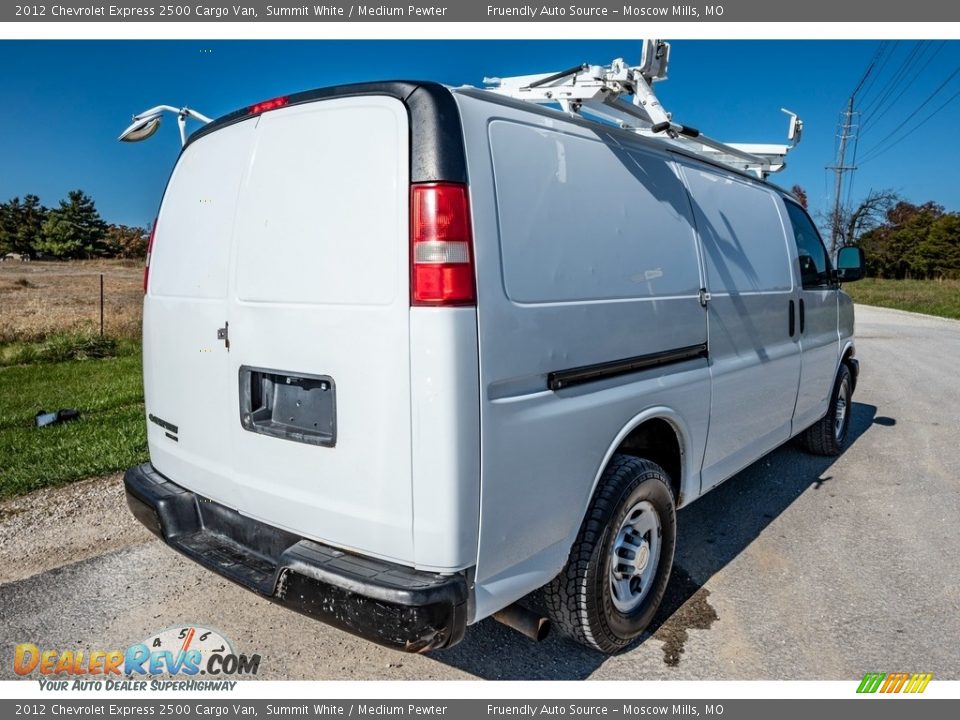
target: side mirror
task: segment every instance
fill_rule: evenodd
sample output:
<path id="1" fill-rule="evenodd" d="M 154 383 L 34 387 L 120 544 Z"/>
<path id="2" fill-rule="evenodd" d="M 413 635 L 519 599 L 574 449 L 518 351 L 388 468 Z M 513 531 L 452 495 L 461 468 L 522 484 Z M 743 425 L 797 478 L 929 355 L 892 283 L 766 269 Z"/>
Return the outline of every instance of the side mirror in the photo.
<path id="1" fill-rule="evenodd" d="M 837 260 L 837 278 L 842 282 L 851 282 L 861 279 L 865 273 L 865 258 L 862 248 L 851 246 L 841 247 L 838 253 Z"/>

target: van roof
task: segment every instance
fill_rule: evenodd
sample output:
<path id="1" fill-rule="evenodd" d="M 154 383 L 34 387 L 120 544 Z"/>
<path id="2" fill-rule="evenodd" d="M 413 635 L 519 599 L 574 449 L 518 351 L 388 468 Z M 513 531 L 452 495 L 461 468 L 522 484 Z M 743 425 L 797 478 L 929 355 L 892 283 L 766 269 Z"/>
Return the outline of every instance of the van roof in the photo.
<path id="1" fill-rule="evenodd" d="M 411 144 L 410 163 L 410 182 L 467 182 L 467 170 L 459 113 L 449 87 L 432 82 L 396 80 L 391 81 L 339 85 L 295 93 L 285 96 L 284 107 L 322 100 L 366 96 L 389 96 L 401 101 L 407 108 L 410 121 Z M 253 112 L 253 106 L 247 106 L 220 117 L 191 134 L 183 150 L 198 139 L 221 128 L 247 119 L 259 113 Z"/>
<path id="2" fill-rule="evenodd" d="M 588 128 L 602 127 L 605 132 L 634 144 L 671 152 L 701 164 L 719 168 L 755 182 L 762 183 L 784 196 L 795 199 L 792 193 L 767 179 L 762 179 L 738 169 L 696 154 L 660 139 L 640 135 L 631 131 L 589 120 L 545 106 L 528 103 L 471 86 L 452 87 L 431 81 L 395 80 L 336 85 L 285 95 L 287 106 L 329 99 L 378 95 L 396 98 L 407 106 L 411 125 L 411 182 L 434 182 L 438 181 L 467 182 L 466 163 L 459 112 L 451 94 L 456 93 L 487 102 L 558 119 Z M 184 149 L 196 140 L 223 127 L 253 117 L 252 106 L 247 106 L 217 118 L 190 134 Z"/>

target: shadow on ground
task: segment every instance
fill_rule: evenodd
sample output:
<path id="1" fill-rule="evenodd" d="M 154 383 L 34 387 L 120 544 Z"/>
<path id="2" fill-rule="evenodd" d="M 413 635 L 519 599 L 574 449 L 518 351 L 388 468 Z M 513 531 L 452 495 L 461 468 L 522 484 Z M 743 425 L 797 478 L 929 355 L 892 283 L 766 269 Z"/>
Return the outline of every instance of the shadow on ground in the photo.
<path id="1" fill-rule="evenodd" d="M 804 454 L 796 439 L 778 448 L 678 513 L 678 539 L 674 567 L 663 603 L 648 632 L 633 647 L 655 640 L 661 642 L 664 663 L 673 667 L 681 663 L 687 636 L 690 629 L 708 629 L 717 618 L 704 583 L 744 550 L 778 516 L 808 489 L 817 491 L 834 480 L 828 473 L 834 459 Z M 490 619 L 469 628 L 464 641 L 454 648 L 430 654 L 429 658 L 485 679 L 518 680 L 570 680 L 587 678 L 603 664 L 607 657 L 553 634 L 538 644 Z M 895 424 L 895 419 L 876 416 L 876 406 L 853 402 L 849 433 L 851 445 L 875 424 L 887 426 Z"/>

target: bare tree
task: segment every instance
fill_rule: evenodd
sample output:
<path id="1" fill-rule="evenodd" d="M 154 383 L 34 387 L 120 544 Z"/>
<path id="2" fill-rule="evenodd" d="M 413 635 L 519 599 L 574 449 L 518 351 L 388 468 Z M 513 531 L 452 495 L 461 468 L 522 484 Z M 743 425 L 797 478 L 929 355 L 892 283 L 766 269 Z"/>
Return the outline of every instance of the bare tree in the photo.
<path id="1" fill-rule="evenodd" d="M 832 257 L 840 247 L 855 245 L 863 234 L 883 224 L 887 218 L 887 213 L 902 199 L 895 191 L 888 189 L 883 190 L 871 190 L 861 202 L 855 208 L 840 208 L 838 215 L 829 214 L 824 218 L 831 228 L 836 228 L 837 246 L 828 248 Z"/>

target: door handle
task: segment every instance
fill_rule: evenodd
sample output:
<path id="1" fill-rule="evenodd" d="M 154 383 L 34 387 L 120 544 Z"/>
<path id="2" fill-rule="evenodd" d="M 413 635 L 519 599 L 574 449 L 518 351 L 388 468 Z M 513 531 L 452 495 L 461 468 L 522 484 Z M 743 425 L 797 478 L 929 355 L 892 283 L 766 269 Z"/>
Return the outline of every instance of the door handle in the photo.
<path id="1" fill-rule="evenodd" d="M 795 304 L 793 300 L 790 300 L 788 305 L 789 317 L 788 321 L 789 335 L 792 339 L 795 333 Z"/>
<path id="2" fill-rule="evenodd" d="M 803 334 L 805 330 L 805 309 L 804 300 L 801 298 L 799 301 L 799 313 L 800 321 L 799 319 L 800 327 L 800 334 Z"/>

